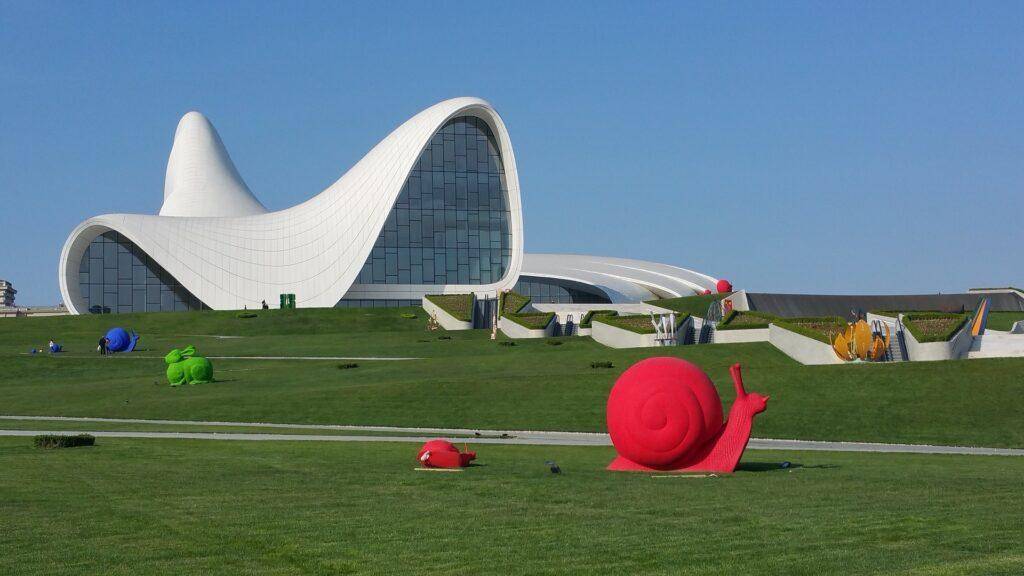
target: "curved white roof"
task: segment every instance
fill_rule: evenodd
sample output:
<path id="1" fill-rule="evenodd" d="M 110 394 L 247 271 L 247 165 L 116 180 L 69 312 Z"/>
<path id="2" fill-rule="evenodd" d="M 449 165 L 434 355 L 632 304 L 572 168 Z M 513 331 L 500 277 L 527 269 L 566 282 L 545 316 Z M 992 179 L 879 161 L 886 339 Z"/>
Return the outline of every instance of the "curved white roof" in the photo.
<path id="1" fill-rule="evenodd" d="M 514 154 L 506 127 L 490 103 L 478 98 L 464 97 L 447 100 L 430 107 L 399 126 L 329 188 L 301 204 L 278 212 L 266 212 L 242 181 L 213 126 L 198 113 L 187 113 L 180 123 L 168 167 L 164 206 L 159 215 L 110 214 L 89 218 L 74 229 L 62 249 L 59 276 L 62 295 L 71 313 L 83 312 L 77 279 L 79 263 L 91 240 L 110 229 L 118 231 L 142 249 L 202 302 L 214 309 L 238 309 L 276 298 L 279 293 L 295 293 L 299 307 L 333 307 L 353 284 L 409 174 L 425 145 L 449 118 L 470 114 L 488 122 L 497 141 L 504 166 L 509 203 L 512 255 L 505 279 L 489 285 L 427 285 L 406 287 L 409 292 L 492 292 L 514 286 L 522 260 L 522 219 L 519 184 Z"/>
<path id="2" fill-rule="evenodd" d="M 208 119 L 199 112 L 190 111 L 181 118 L 177 127 L 167 166 L 164 189 L 164 202 L 159 212 L 161 216 L 243 216 L 267 213 L 266 209 L 252 193 L 239 174 L 218 133 Z"/>
<path id="3" fill-rule="evenodd" d="M 658 298 L 669 298 L 703 293 L 705 289 L 715 291 L 717 279 L 707 275 L 683 268 L 646 261 L 620 258 L 562 254 L 525 254 L 520 275 L 570 280 L 594 286 L 605 292 L 613 303 L 643 301 Z"/>

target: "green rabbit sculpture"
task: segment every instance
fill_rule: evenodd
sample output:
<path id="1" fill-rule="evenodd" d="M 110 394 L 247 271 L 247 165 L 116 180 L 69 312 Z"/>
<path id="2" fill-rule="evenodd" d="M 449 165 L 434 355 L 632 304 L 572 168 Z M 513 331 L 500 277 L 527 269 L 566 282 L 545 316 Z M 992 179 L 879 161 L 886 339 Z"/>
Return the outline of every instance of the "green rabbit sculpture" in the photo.
<path id="1" fill-rule="evenodd" d="M 213 369 L 212 364 L 207 358 L 195 356 L 195 349 L 192 344 L 182 350 L 174 349 L 165 356 L 165 361 L 168 365 L 166 375 L 171 386 L 178 386 L 182 384 L 195 384 L 213 382 Z"/>

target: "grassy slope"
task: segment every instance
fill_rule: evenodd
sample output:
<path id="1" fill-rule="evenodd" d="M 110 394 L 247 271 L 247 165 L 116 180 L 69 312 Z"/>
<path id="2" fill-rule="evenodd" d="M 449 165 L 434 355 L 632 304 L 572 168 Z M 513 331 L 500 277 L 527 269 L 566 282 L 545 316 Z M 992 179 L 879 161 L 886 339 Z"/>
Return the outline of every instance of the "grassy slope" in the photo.
<path id="1" fill-rule="evenodd" d="M 35 450 L 24 437 L 0 439 L 1 573 L 13 575 L 282 574 L 631 574 L 1019 574 L 1024 558 L 1020 542 L 1024 503 L 1019 497 L 1024 458 L 761 452 L 747 452 L 741 470 L 732 477 L 689 479 L 603 471 L 613 452 L 608 448 L 479 446 L 481 466 L 459 473 L 414 472 L 414 444 L 259 443 L 100 439 L 96 447 L 51 451 Z M 554 458 L 565 471 L 556 477 L 543 463 Z M 789 471 L 777 468 L 782 459 L 798 465 Z"/>
<path id="2" fill-rule="evenodd" d="M 273 311 L 251 320 L 238 320 L 230 312 L 104 317 L 0 320 L 0 360 L 7 376 L 0 383 L 3 413 L 14 414 L 459 427 L 603 431 L 605 403 L 609 389 L 622 370 L 643 357 L 669 353 L 694 361 L 712 375 L 728 405 L 732 397 L 728 365 L 741 361 L 749 389 L 772 395 L 768 411 L 757 418 L 754 433 L 762 437 L 1006 446 L 1024 446 L 1024 428 L 1018 423 L 1024 404 L 1023 358 L 880 365 L 800 366 L 767 344 L 693 346 L 664 349 L 610 350 L 586 338 L 568 338 L 563 346 L 545 346 L 543 341 L 520 340 L 515 347 L 499 346 L 483 331 L 426 333 L 424 315 L 410 321 L 399 316 L 410 309 Z M 339 371 L 333 361 L 269 361 L 215 360 L 215 384 L 173 389 L 165 386 L 162 356 L 167 348 L 192 342 L 206 355 L 387 355 L 425 357 L 418 361 L 385 363 L 360 361 L 359 368 Z M 90 351 L 97 334 L 115 322 L 138 328 L 149 351 L 105 359 Z M 63 341 L 72 353 L 58 358 L 22 354 L 33 343 L 43 344 L 51 333 Z M 247 338 L 221 339 L 187 334 L 245 334 Z M 591 370 L 593 361 L 614 361 L 613 370 Z"/>

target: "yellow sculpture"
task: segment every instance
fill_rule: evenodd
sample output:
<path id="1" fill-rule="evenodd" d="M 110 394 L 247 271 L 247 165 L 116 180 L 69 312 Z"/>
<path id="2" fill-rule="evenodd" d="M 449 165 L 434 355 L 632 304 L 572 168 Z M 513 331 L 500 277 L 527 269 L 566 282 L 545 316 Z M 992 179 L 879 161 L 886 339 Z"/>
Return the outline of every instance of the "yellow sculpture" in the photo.
<path id="1" fill-rule="evenodd" d="M 881 359 L 889 347 L 891 333 L 887 324 L 879 323 L 885 329 L 885 336 L 875 335 L 870 326 L 863 318 L 854 323 L 849 323 L 845 331 L 837 334 L 833 339 L 832 346 L 837 355 L 844 361 L 865 360 L 877 361 Z"/>

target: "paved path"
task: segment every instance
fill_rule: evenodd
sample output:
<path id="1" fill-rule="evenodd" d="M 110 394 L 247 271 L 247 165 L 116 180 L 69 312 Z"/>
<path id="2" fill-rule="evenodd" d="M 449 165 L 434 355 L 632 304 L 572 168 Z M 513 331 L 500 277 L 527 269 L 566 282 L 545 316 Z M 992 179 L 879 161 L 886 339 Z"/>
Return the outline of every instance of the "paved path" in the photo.
<path id="1" fill-rule="evenodd" d="M 269 433 L 159 432 L 66 430 L 58 431 L 36 430 L 0 430 L 0 436 L 31 436 L 39 434 L 90 434 L 97 437 L 197 439 L 251 441 L 333 441 L 342 442 L 361 441 L 398 442 L 423 442 L 438 437 L 446 437 L 454 441 L 481 444 L 555 445 L 564 446 L 606 446 L 612 444 L 607 434 L 574 432 L 475 430 L 471 429 L 295 424 L 201 421 L 25 416 L 2 415 L 0 420 L 12 420 L 114 423 L 134 423 L 152 425 L 220 426 L 289 429 L 350 431 L 417 434 L 423 436 L 283 434 Z M 749 448 L 763 450 L 823 451 L 935 454 L 1024 456 L 1024 449 L 899 444 L 763 439 L 750 439 Z"/>

